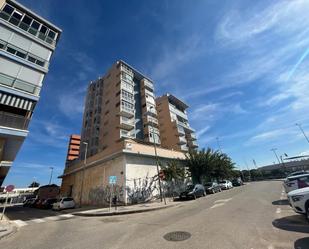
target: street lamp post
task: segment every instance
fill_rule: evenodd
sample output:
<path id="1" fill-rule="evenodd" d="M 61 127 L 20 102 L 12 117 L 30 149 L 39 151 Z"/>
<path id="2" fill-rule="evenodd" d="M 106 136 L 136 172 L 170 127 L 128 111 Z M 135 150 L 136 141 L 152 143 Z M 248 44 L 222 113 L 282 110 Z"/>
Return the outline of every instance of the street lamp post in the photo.
<path id="1" fill-rule="evenodd" d="M 84 177 L 84 173 L 87 161 L 86 162 L 87 158 L 87 154 L 88 144 L 87 142 L 83 142 L 83 143 L 85 146 L 84 161 L 84 165 L 82 171 L 81 189 L 80 198 L 80 208 L 82 205 L 82 199 L 83 189 Z"/>
<path id="2" fill-rule="evenodd" d="M 297 123 L 294 125 L 298 126 L 304 136 L 308 143 L 309 143 L 309 140 L 302 127 L 300 123 Z"/>
<path id="3" fill-rule="evenodd" d="M 273 148 L 272 147 L 271 152 L 272 150 L 275 156 L 278 161 L 278 164 L 282 164 L 281 163 L 278 156 L 276 152 L 277 148 Z"/>
<path id="4" fill-rule="evenodd" d="M 156 165 L 158 177 L 159 187 L 160 197 L 161 203 L 163 200 L 162 194 L 162 190 L 161 181 L 159 175 L 160 171 L 159 173 L 159 162 L 157 152 L 155 136 L 154 128 L 151 122 L 150 121 L 150 126 L 152 131 L 153 141 L 154 139 L 153 145 L 154 143 L 154 149 L 156 161 Z M 152 107 L 151 105 L 150 110 L 154 109 L 153 105 Z M 166 205 L 166 201 L 164 197 L 164 201 Z"/>
<path id="5" fill-rule="evenodd" d="M 50 167 L 51 171 L 50 175 L 49 184 L 50 185 L 52 180 L 53 172 L 53 167 Z"/>

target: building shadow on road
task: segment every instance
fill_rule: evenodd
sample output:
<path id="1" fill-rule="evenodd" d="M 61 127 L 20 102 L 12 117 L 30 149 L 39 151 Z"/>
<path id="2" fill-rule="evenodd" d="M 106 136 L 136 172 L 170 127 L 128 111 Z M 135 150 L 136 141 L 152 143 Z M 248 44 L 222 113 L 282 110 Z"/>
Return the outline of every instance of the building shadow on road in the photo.
<path id="1" fill-rule="evenodd" d="M 309 233 L 309 225 L 304 216 L 302 215 L 291 215 L 293 216 L 289 216 L 278 219 L 276 219 L 272 222 L 273 226 L 279 229 L 285 230 L 288 231 L 303 233 Z"/>
<path id="2" fill-rule="evenodd" d="M 309 249 L 309 237 L 304 237 L 306 238 L 302 238 L 295 241 L 294 245 L 294 249 Z"/>
<path id="3" fill-rule="evenodd" d="M 272 205 L 289 205 L 289 203 L 287 199 L 283 199 L 285 200 L 280 200 L 274 201 L 273 200 Z"/>

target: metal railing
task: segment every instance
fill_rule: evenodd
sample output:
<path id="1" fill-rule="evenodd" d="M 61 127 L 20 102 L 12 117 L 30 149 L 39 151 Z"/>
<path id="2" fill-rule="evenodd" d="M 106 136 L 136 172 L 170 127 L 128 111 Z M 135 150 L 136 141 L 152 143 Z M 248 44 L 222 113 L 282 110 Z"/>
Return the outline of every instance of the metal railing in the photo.
<path id="1" fill-rule="evenodd" d="M 0 111 L 0 126 L 6 127 L 23 130 L 27 130 L 30 121 L 31 120 L 25 117 L 5 112 Z"/>
<path id="2" fill-rule="evenodd" d="M 8 14 L 3 11 L 0 11 L 0 18 L 20 28 L 34 36 L 39 38 L 47 43 L 52 45 L 55 46 L 56 42 L 55 40 L 40 32 L 36 29 L 32 28 L 32 27 L 25 23 L 20 19 L 18 19 Z"/>

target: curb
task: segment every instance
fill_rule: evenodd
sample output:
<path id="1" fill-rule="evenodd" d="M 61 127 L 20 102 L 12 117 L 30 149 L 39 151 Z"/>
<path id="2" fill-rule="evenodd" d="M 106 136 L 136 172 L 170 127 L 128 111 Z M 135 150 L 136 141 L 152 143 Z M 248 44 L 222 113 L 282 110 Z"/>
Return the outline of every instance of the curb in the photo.
<path id="1" fill-rule="evenodd" d="M 117 211 L 112 212 L 96 213 L 80 213 L 82 212 L 72 213 L 72 214 L 76 216 L 92 217 L 99 216 L 109 216 L 124 215 L 129 214 L 140 213 L 152 211 L 158 210 L 165 209 L 179 205 L 180 204 L 176 204 L 172 205 L 158 207 L 145 209 L 133 210 L 121 211 L 117 212 Z"/>

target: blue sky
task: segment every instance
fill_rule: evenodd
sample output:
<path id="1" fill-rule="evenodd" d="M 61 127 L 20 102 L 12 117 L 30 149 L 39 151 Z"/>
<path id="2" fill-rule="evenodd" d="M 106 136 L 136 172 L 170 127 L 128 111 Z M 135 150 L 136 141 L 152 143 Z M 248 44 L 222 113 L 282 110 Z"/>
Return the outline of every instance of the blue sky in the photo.
<path id="1" fill-rule="evenodd" d="M 30 128 L 30 135 L 26 140 L 4 184 L 27 185 L 34 179 L 43 184 L 48 183 L 50 167 L 54 167 L 56 176 L 62 173 L 67 150 L 68 136 L 72 133 L 80 133 L 85 90 L 89 81 L 101 75 L 118 59 L 124 60 L 150 77 L 155 81 L 156 95 L 169 92 L 185 100 L 190 106 L 189 115 L 192 126 L 197 130 L 198 140 L 200 147 L 218 148 L 216 138 L 219 137 L 222 150 L 230 155 L 240 168 L 245 168 L 245 162 L 253 169 L 253 157 L 259 166 L 272 163 L 276 160 L 270 148 L 278 148 L 278 155 L 285 153 L 292 156 L 309 153 L 309 145 L 295 125 L 296 122 L 302 123 L 304 130 L 309 133 L 309 83 L 309 57 L 307 58 L 309 46 L 309 1 L 301 0 L 288 1 L 214 0 L 204 1 L 200 0 L 194 1 L 179 0 L 175 1 L 98 1 L 62 1 L 58 0 L 48 1 L 20 0 L 23 4 L 63 29 L 63 33 L 55 53 L 52 59 L 49 73 L 45 79 L 40 101 L 35 111 Z M 60 183 L 59 179 L 54 178 L 54 182 Z"/>

